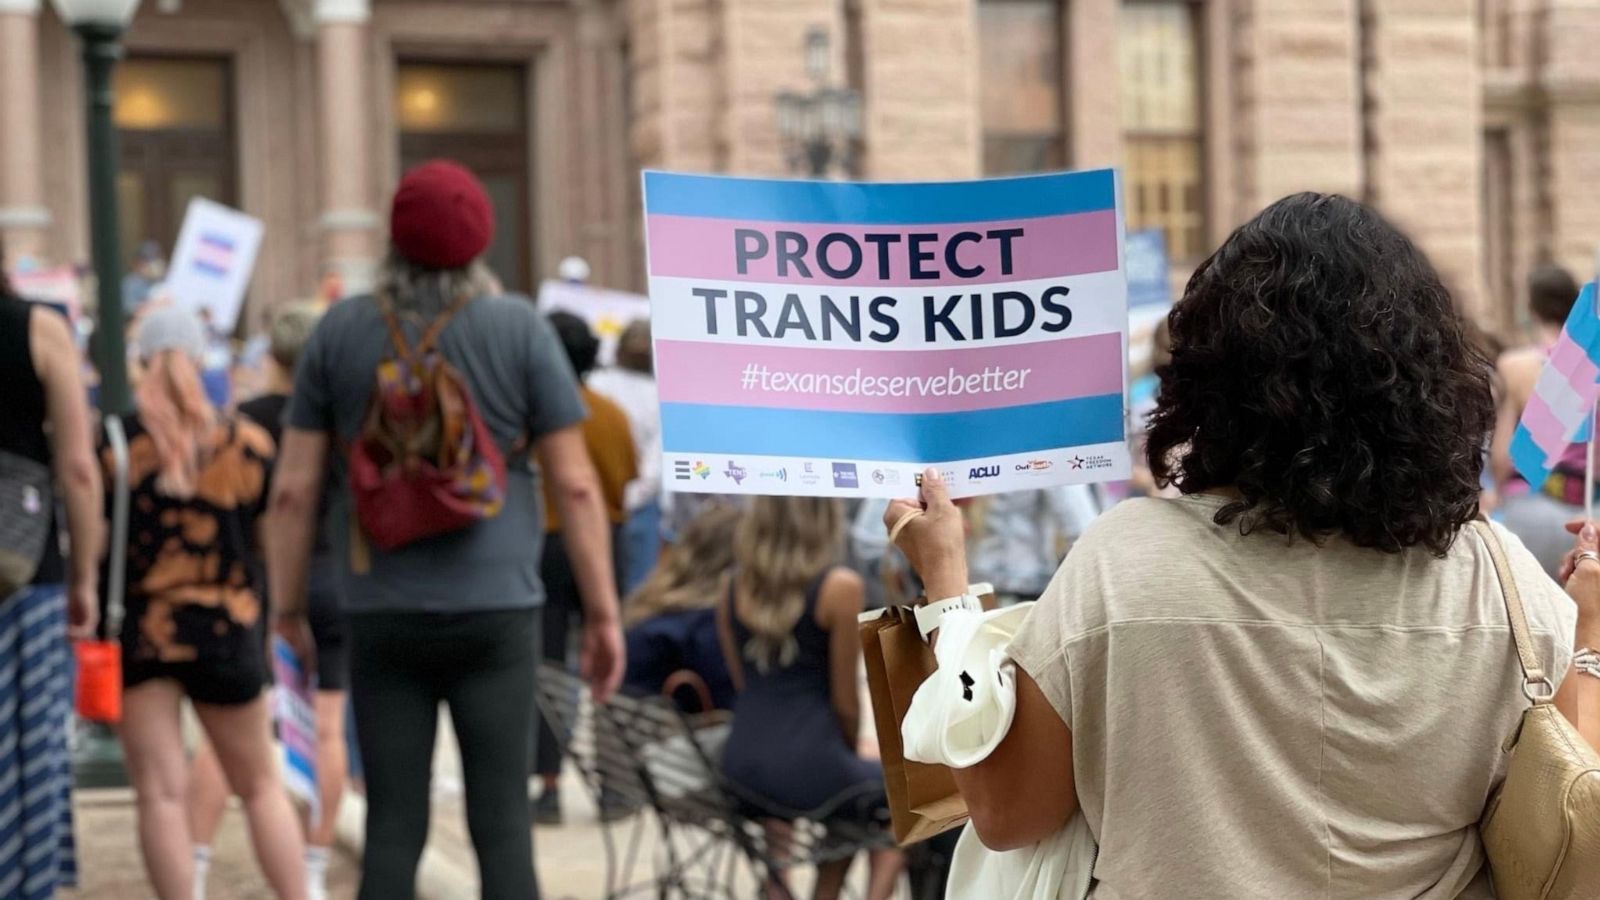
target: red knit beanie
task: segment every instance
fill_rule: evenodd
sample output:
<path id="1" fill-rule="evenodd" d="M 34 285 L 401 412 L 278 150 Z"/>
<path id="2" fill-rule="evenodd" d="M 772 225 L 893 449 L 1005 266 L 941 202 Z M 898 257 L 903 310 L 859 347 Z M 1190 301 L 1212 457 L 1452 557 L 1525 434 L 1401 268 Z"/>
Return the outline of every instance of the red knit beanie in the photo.
<path id="1" fill-rule="evenodd" d="M 393 198 L 390 229 L 391 241 L 400 254 L 412 262 L 432 268 L 445 269 L 463 267 L 483 253 L 492 241 L 495 225 L 493 208 L 480 182 L 469 170 L 448 160 L 434 160 L 418 166 L 404 175 Z"/>

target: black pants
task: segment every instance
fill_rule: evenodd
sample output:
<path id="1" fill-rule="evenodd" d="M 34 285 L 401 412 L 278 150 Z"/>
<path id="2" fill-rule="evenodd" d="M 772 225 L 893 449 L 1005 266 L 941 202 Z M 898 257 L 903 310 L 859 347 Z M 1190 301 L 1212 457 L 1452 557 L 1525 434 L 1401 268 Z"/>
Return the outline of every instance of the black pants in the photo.
<path id="1" fill-rule="evenodd" d="M 460 746 L 468 826 L 479 864 L 483 900 L 527 900 L 537 898 L 526 787 L 526 771 L 539 649 L 540 613 L 536 609 L 472 613 L 365 613 L 350 616 L 351 696 L 367 786 L 366 846 L 362 862 L 361 900 L 408 900 L 414 896 L 417 867 L 428 833 L 431 767 L 440 702 L 447 704 Z"/>

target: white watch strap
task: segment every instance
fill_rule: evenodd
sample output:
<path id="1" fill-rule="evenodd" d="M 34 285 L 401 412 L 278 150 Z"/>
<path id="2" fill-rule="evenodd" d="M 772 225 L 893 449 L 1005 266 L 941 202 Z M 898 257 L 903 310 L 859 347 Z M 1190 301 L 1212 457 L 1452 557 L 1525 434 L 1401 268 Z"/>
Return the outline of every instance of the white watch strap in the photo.
<path id="1" fill-rule="evenodd" d="M 929 603 L 915 609 L 916 618 L 919 630 L 924 639 L 940 627 L 940 621 L 947 612 L 960 609 L 976 612 L 983 612 L 982 602 L 971 592 L 963 595 Z"/>
<path id="2" fill-rule="evenodd" d="M 1576 652 L 1573 658 L 1573 665 L 1578 671 L 1595 678 L 1600 678 L 1600 651 L 1587 648 L 1582 648 Z"/>

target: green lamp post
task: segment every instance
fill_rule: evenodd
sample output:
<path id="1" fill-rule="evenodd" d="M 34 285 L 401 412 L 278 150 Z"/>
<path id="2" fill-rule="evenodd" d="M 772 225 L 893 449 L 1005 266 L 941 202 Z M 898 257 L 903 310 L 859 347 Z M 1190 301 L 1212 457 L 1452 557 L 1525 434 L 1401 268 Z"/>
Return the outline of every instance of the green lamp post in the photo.
<path id="1" fill-rule="evenodd" d="M 97 310 L 93 357 L 100 376 L 99 399 L 101 410 L 109 414 L 126 414 L 133 409 L 127 375 L 124 314 L 121 295 L 122 267 L 116 187 L 118 164 L 117 136 L 112 116 L 113 106 L 112 71 L 123 52 L 120 40 L 138 6 L 139 0 L 52 0 L 59 15 L 82 39 L 87 107 L 87 151 L 92 253 L 97 283 Z"/>
<path id="2" fill-rule="evenodd" d="M 124 338 L 125 325 L 121 294 L 122 267 L 116 187 L 118 160 L 117 136 L 113 120 L 112 70 L 122 55 L 120 38 L 134 14 L 140 0 L 52 0 L 58 14 L 82 39 L 86 79 L 87 149 L 92 252 L 98 295 L 93 357 L 100 376 L 99 407 L 110 418 L 132 412 Z M 128 782 L 118 743 L 107 726 L 88 723 L 74 754 L 75 779 L 80 786 L 125 786 Z"/>

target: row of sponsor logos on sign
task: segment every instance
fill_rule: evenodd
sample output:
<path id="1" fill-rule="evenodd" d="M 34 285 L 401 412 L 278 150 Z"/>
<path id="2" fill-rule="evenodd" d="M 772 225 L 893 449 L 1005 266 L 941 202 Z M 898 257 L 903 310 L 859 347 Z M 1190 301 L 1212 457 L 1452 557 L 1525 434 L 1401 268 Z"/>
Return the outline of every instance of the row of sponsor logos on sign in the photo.
<path id="1" fill-rule="evenodd" d="M 679 457 L 672 460 L 672 479 L 677 482 L 709 482 L 713 480 L 743 488 L 747 481 L 780 484 L 794 483 L 810 487 L 830 484 L 834 489 L 861 489 L 864 478 L 876 486 L 920 485 L 922 473 L 903 466 L 875 466 L 850 462 L 807 461 L 794 465 L 772 465 L 765 467 L 747 464 L 736 458 Z M 958 468 L 942 468 L 941 473 L 949 483 L 969 483 L 997 477 L 1008 471 L 1041 475 L 1062 466 L 1071 470 L 1092 470 L 1110 468 L 1114 464 L 1110 457 L 1100 454 L 1072 455 L 1064 460 L 1037 458 L 1019 462 L 966 464 Z"/>

